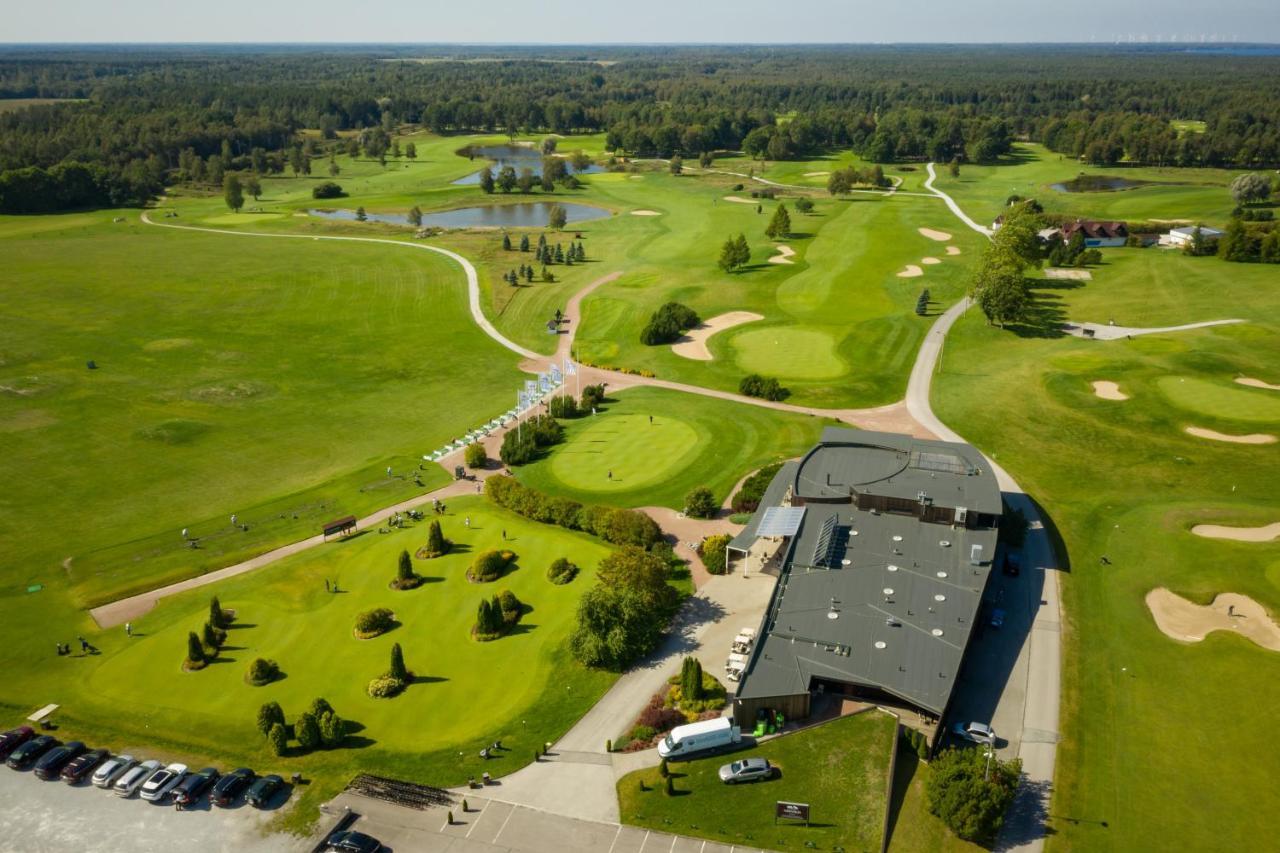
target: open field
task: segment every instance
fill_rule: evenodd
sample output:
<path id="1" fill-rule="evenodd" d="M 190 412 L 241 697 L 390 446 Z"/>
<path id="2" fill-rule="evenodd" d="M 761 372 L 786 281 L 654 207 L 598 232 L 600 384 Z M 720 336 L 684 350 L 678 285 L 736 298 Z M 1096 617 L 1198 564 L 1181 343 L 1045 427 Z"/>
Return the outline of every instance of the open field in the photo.
<path id="1" fill-rule="evenodd" d="M 574 497 L 579 500 L 626 506 L 662 505 L 682 510 L 686 494 L 695 487 L 707 485 L 720 503 L 740 478 L 770 462 L 799 455 L 813 445 L 826 422 L 819 418 L 785 413 L 662 389 L 639 387 L 610 396 L 599 414 L 565 422 L 566 438 L 563 444 L 553 447 L 545 458 L 513 470 L 523 482 L 546 492 Z"/>
<path id="2" fill-rule="evenodd" d="M 535 745 L 558 738 L 613 682 L 614 675 L 586 670 L 570 660 L 564 647 L 579 597 L 592 584 L 596 565 L 610 549 L 591 537 L 524 520 L 475 497 L 451 500 L 442 526 L 456 548 L 442 559 L 413 561 L 427 582 L 410 592 L 388 589 L 400 550 L 414 551 L 426 541 L 427 521 L 383 535 L 371 532 L 326 546 L 208 588 L 173 597 L 136 622 L 132 639 L 121 629 L 83 634 L 102 654 L 55 659 L 46 645 L 71 638 L 42 628 L 14 635 L 6 645 L 20 656 L 52 661 L 41 668 L 7 667 L 6 705 L 18 709 L 58 700 L 63 737 L 78 736 L 112 748 L 210 758 L 228 766 L 282 766 L 314 779 L 288 820 L 306 823 L 318 805 L 358 770 L 452 786 L 485 769 L 497 776 L 527 764 Z M 281 759 L 271 757 L 253 722 L 260 703 L 278 700 L 291 721 L 318 696 L 326 697 L 342 717 L 357 724 L 346 748 Z M 187 633 L 203 625 L 212 593 L 238 614 L 221 657 L 199 673 L 181 672 Z M 469 637 L 478 602 L 508 587 L 530 608 L 513 634 L 486 644 Z M 391 643 L 400 643 L 415 680 L 399 698 L 374 700 L 364 693 L 368 681 L 386 671 Z M 501 546 L 517 552 L 517 562 L 500 581 L 488 584 L 470 584 L 464 571 L 479 552 Z M 398 627 L 372 640 L 357 640 L 351 631 L 357 612 L 380 606 L 393 609 Z M 277 660 L 285 677 L 264 687 L 252 687 L 243 680 L 249 662 L 259 656 Z M 583 568 L 573 583 L 557 587 L 546 579 L 546 566 L 563 555 Z M 484 763 L 478 749 L 500 738 L 509 750 Z M 335 581 L 343 592 L 329 594 L 324 581 Z"/>
<path id="3" fill-rule="evenodd" d="M 661 831 L 684 834 L 750 847 L 788 850 L 817 845 L 817 849 L 878 850 L 888 790 L 889 760 L 897 723 L 888 715 L 874 710 L 774 739 L 748 750 L 670 765 L 677 795 L 668 797 L 656 767 L 626 774 L 617 784 L 623 822 Z M 774 778 L 758 783 L 728 786 L 718 781 L 717 771 L 724 763 L 750 757 L 764 757 L 777 767 Z M 811 803 L 811 827 L 796 823 L 775 824 L 772 805 L 778 800 Z"/>
<path id="4" fill-rule="evenodd" d="M 1240 710 L 1280 705 L 1280 662 L 1274 652 L 1220 631 L 1191 646 L 1161 634 L 1143 600 L 1157 586 L 1205 606 L 1224 591 L 1250 597 L 1273 615 L 1280 611 L 1280 551 L 1275 543 L 1232 542 L 1193 536 L 1190 529 L 1201 522 L 1244 527 L 1273 523 L 1280 509 L 1272 484 L 1280 474 L 1273 448 L 1205 441 L 1183 431 L 1189 422 L 1226 432 L 1275 431 L 1280 423 L 1260 420 L 1251 396 L 1272 393 L 1233 384 L 1235 376 L 1269 376 L 1280 357 L 1273 272 L 1216 260 L 1129 249 L 1104 251 L 1107 261 L 1088 283 L 1047 282 L 1039 292 L 1042 319 L 1065 315 L 1075 319 L 1180 318 L 1181 322 L 1225 316 L 1246 317 L 1248 324 L 1106 342 L 1054 336 L 1044 324 L 1005 331 L 986 326 L 974 311 L 952 330 L 943 371 L 935 383 L 934 407 L 942 419 L 1005 465 L 1042 504 L 1063 538 L 1069 559 L 1063 577 L 1065 636 L 1063 731 L 1051 818 L 1051 848 L 1086 850 L 1249 848 L 1279 832 L 1280 798 L 1268 777 L 1280 758 L 1274 739 Z M 1090 383 L 1101 377 L 1119 380 L 1131 399 L 1121 404 L 1097 398 Z M 1223 756 L 1248 756 L 1230 764 L 1231 784 L 1208 784 Z M 1250 406 L 1241 409 L 1216 400 L 1221 392 L 1250 393 Z M 1195 394 L 1169 399 L 1170 378 L 1185 379 Z"/>

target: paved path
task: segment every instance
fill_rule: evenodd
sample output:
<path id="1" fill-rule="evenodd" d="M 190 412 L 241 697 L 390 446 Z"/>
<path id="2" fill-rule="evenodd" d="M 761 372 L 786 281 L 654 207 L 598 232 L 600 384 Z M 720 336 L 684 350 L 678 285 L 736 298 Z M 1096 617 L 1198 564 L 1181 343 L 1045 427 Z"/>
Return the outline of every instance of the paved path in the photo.
<path id="1" fill-rule="evenodd" d="M 994 233 L 991 229 L 976 222 L 967 215 L 949 195 L 933 186 L 936 175 L 934 163 L 930 162 L 926 167 L 929 176 L 924 186 L 930 193 L 942 199 L 953 213 L 970 228 L 988 237 Z"/>
<path id="2" fill-rule="evenodd" d="M 1249 321 L 1242 319 L 1223 319 L 1163 327 L 1132 327 L 1092 323 L 1065 323 L 1062 328 L 1065 333 L 1078 337 L 1087 337 L 1096 340 L 1115 340 L 1145 335 L 1184 331 L 1222 325 L 1244 323 Z"/>

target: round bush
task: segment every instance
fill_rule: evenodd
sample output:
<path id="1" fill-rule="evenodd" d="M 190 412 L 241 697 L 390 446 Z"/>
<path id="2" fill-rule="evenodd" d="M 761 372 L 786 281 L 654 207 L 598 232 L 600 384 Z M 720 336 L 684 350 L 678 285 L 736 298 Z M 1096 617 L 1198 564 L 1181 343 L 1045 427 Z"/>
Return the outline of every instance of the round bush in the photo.
<path id="1" fill-rule="evenodd" d="M 333 182 L 323 182 L 314 186 L 312 190 L 313 198 L 318 199 L 325 199 L 338 198 L 346 195 L 341 186 Z"/>
<path id="2" fill-rule="evenodd" d="M 275 661 L 262 658 L 257 658 L 251 662 L 245 677 L 246 682 L 254 686 L 263 686 L 277 679 L 280 674 L 279 666 Z"/>
<path id="3" fill-rule="evenodd" d="M 467 467 L 473 469 L 481 469 L 485 467 L 487 463 L 487 453 L 482 443 L 475 442 L 466 446 L 464 453 L 464 462 Z"/>
<path id="4" fill-rule="evenodd" d="M 565 558 L 562 557 L 555 560 L 548 569 L 547 576 L 550 581 L 554 584 L 561 585 L 569 583 L 575 578 L 578 571 L 578 567 Z"/>
<path id="5" fill-rule="evenodd" d="M 368 695 L 373 698 L 390 698 L 402 692 L 406 686 L 406 682 L 387 675 L 383 675 L 370 681 L 367 688 Z"/>
<path id="6" fill-rule="evenodd" d="M 472 582 L 491 582 L 501 577 L 508 565 L 515 557 L 514 552 L 490 550 L 482 553 L 477 557 L 468 571 L 467 576 Z"/>
<path id="7" fill-rule="evenodd" d="M 699 555 L 708 573 L 715 575 L 725 574 L 727 570 L 726 557 L 726 547 L 731 540 L 730 536 L 723 534 L 708 537 L 700 543 L 698 550 Z"/>
<path id="8" fill-rule="evenodd" d="M 368 639 L 384 633 L 394 627 L 394 613 L 386 608 L 376 608 L 360 613 L 357 617 L 355 625 L 355 635 L 361 639 Z"/>

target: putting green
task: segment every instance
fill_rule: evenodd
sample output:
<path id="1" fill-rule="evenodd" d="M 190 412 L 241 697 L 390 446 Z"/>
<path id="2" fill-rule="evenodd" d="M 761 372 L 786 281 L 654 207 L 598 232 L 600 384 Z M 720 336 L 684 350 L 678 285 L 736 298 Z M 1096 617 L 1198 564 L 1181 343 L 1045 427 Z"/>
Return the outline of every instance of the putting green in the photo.
<path id="1" fill-rule="evenodd" d="M 282 218 L 283 214 L 273 213 L 229 213 L 216 216 L 208 217 L 203 220 L 205 223 L 223 225 L 247 224 Z"/>
<path id="2" fill-rule="evenodd" d="M 555 450 L 551 463 L 551 473 L 569 487 L 594 492 L 617 492 L 630 491 L 663 480 L 671 470 L 679 468 L 697 449 L 700 437 L 698 431 L 686 421 L 656 414 L 651 425 L 647 415 L 602 414 L 595 417 L 595 421 L 569 444 Z"/>
<path id="3" fill-rule="evenodd" d="M 1169 401 L 1180 408 L 1217 418 L 1256 422 L 1280 422 L 1280 401 L 1264 390 L 1253 390 L 1201 378 L 1174 376 L 1166 376 L 1157 380 L 1157 386 Z"/>
<path id="4" fill-rule="evenodd" d="M 836 353 L 836 340 L 826 331 L 802 327 L 755 329 L 743 332 L 733 337 L 732 344 L 736 352 L 735 362 L 746 371 L 774 377 L 811 380 L 832 379 L 845 375 L 848 371 L 847 366 Z"/>

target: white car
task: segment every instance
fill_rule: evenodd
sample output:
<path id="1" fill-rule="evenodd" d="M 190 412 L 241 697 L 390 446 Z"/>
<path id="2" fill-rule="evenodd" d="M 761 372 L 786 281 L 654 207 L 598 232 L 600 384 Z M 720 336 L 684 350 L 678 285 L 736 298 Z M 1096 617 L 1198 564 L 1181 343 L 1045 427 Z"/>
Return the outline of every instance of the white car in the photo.
<path id="1" fill-rule="evenodd" d="M 968 723 L 956 723 L 952 730 L 955 735 L 975 743 L 988 744 L 993 745 L 996 740 L 995 732 L 989 725 L 978 722 L 970 722 Z"/>
<path id="2" fill-rule="evenodd" d="M 173 763 L 159 770 L 151 775 L 142 786 L 140 795 L 143 800 L 154 802 L 162 802 L 168 795 L 181 781 L 187 772 L 187 766 L 179 763 Z"/>
<path id="3" fill-rule="evenodd" d="M 127 798 L 133 795 L 136 791 L 147 779 L 151 775 L 163 766 L 158 760 L 148 760 L 129 769 L 118 778 L 113 786 L 113 791 L 119 796 Z"/>
<path id="4" fill-rule="evenodd" d="M 130 755 L 122 755 L 111 758 L 99 767 L 93 775 L 91 781 L 94 786 L 101 788 L 109 788 L 124 773 L 135 766 L 139 762 Z"/>

